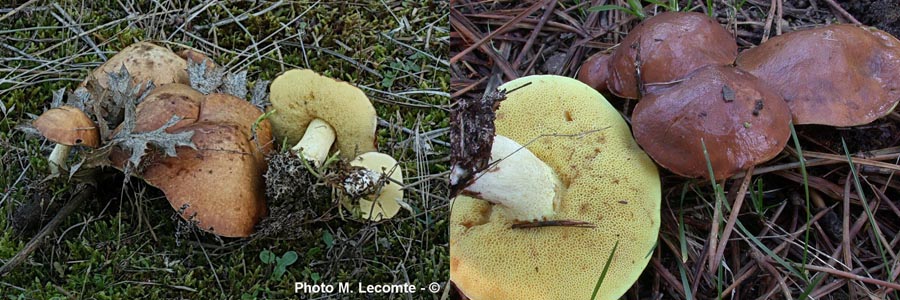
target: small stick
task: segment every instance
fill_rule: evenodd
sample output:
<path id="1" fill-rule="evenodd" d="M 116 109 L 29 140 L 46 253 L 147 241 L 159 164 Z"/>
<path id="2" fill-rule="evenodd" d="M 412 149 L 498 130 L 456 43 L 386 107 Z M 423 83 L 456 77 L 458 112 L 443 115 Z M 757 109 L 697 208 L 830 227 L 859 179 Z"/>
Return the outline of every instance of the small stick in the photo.
<path id="1" fill-rule="evenodd" d="M 5 263 L 0 269 L 0 277 L 4 276 L 24 261 L 28 256 L 39 248 L 47 235 L 54 231 L 61 223 L 87 200 L 92 197 L 95 189 L 92 185 L 86 185 L 76 195 L 65 204 L 49 223 L 44 226 L 39 233 L 34 236 L 19 252 Z"/>
<path id="2" fill-rule="evenodd" d="M 589 228 L 596 228 L 596 225 L 592 223 L 584 221 L 566 220 L 554 220 L 550 221 L 541 221 L 521 223 L 512 224 L 511 228 L 516 229 L 538 228 L 541 227 L 566 227 Z"/>
<path id="3" fill-rule="evenodd" d="M 861 23 L 844 9 L 837 3 L 833 0 L 825 0 L 826 3 L 835 11 L 842 17 L 846 19 L 854 24 L 859 25 L 861 25 Z"/>
<path id="4" fill-rule="evenodd" d="M 741 182 L 740 186 L 733 204 L 731 212 L 725 226 L 718 244 L 715 250 L 715 254 L 713 257 L 713 261 L 710 262 L 710 268 L 714 265 L 719 265 L 723 257 L 725 248 L 732 232 L 747 192 L 752 176 L 745 176 Z M 748 173 L 752 173 L 755 166 L 751 166 L 747 171 Z M 709 271 L 714 274 L 715 269 L 710 269 Z"/>

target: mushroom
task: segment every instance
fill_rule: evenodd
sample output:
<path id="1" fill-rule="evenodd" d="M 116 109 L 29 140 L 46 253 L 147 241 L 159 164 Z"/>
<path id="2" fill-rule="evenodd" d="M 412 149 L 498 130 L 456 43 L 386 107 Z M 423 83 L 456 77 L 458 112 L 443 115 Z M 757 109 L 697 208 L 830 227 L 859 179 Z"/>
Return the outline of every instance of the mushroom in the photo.
<path id="1" fill-rule="evenodd" d="M 397 167 L 397 161 L 389 155 L 377 152 L 368 152 L 360 155 L 349 164 L 359 168 L 344 180 L 345 194 L 353 196 L 362 196 L 358 201 L 358 206 L 354 205 L 348 196 L 342 203 L 346 208 L 359 212 L 362 219 L 377 221 L 391 218 L 396 215 L 401 207 L 412 210 L 403 200 L 404 193 L 400 185 L 403 181 L 403 173 L 401 168 Z M 386 175 L 391 179 L 382 179 Z"/>
<path id="2" fill-rule="evenodd" d="M 93 148 L 99 147 L 100 143 L 100 138 L 98 128 L 90 118 L 81 110 L 72 106 L 67 105 L 51 109 L 45 112 L 33 122 L 33 126 L 46 138 L 56 144 L 48 159 L 49 163 L 49 167 L 52 175 L 60 175 L 60 168 L 66 169 L 66 162 L 71 146 L 77 146 L 81 145 Z"/>
<path id="3" fill-rule="evenodd" d="M 271 111 L 275 112 L 269 117 L 275 134 L 282 142 L 294 145 L 293 150 L 318 166 L 322 164 L 328 155 L 333 143 L 345 158 L 353 158 L 357 154 L 376 150 L 375 138 L 376 116 L 374 108 L 364 93 L 350 84 L 320 75 L 308 69 L 294 69 L 286 72 L 275 79 L 270 86 Z"/>
<path id="4" fill-rule="evenodd" d="M 185 49 L 178 52 L 178 56 L 182 58 L 186 61 L 192 61 L 196 63 L 204 63 L 207 70 L 213 70 L 219 67 L 207 54 L 191 49 Z"/>
<path id="5" fill-rule="evenodd" d="M 587 59 L 582 65 L 577 74 L 576 78 L 580 81 L 590 86 L 599 92 L 604 93 L 608 91 L 607 81 L 609 77 L 609 62 L 611 55 L 603 52 L 598 52 Z"/>
<path id="6" fill-rule="evenodd" d="M 691 12 L 665 12 L 650 18 L 637 25 L 622 41 L 610 58 L 608 85 L 609 91 L 620 97 L 632 99 L 639 99 L 641 84 L 669 82 L 676 80 L 699 68 L 709 65 L 732 65 L 737 55 L 737 45 L 734 37 L 713 19 L 701 13 Z"/>
<path id="7" fill-rule="evenodd" d="M 599 290 L 599 299 L 618 299 L 638 277 L 650 259 L 647 254 L 655 245 L 660 221 L 660 182 L 656 166 L 632 139 L 628 125 L 614 108 L 596 90 L 574 79 L 560 76 L 542 75 L 523 77 L 506 83 L 498 89 L 510 91 L 496 112 L 496 135 L 491 152 L 491 161 L 503 160 L 477 175 L 471 181 L 476 187 L 488 175 L 497 180 L 485 186 L 510 187 L 505 190 L 480 189 L 474 192 L 469 188 L 453 200 L 450 231 L 450 278 L 470 299 L 588 299 L 609 256 L 613 255 L 607 276 Z M 517 228 L 521 221 L 535 218 L 549 221 L 576 220 L 589 222 L 597 226 L 587 228 L 570 226 Z M 532 195 L 524 191 L 540 191 Z"/>
<path id="8" fill-rule="evenodd" d="M 708 66 L 695 71 L 676 83 L 646 86 L 648 92 L 636 106 L 632 118 L 634 135 L 638 143 L 658 164 L 680 176 L 710 178 L 703 149 L 704 142 L 716 180 L 727 178 L 754 165 L 767 161 L 781 152 L 790 135 L 790 111 L 787 105 L 776 92 L 750 74 L 732 67 Z"/>
<path id="9" fill-rule="evenodd" d="M 144 85 L 138 95 L 147 87 L 146 82 L 151 81 L 157 86 L 173 83 L 189 84 L 189 78 L 186 70 L 187 62 L 167 48 L 159 46 L 149 42 L 138 42 L 123 49 L 91 73 L 81 85 L 85 86 L 94 83 L 103 89 L 110 89 L 108 73 L 118 72 L 123 67 L 129 71 L 132 81 L 136 85 L 140 84 Z"/>
<path id="10" fill-rule="evenodd" d="M 256 128 L 252 128 L 262 114 L 260 110 L 248 102 L 228 94 L 211 94 L 205 96 L 187 86 L 174 84 L 154 89 L 136 109 L 136 124 L 134 132 L 147 132 L 158 129 L 175 115 L 183 119 L 165 130 L 169 133 L 194 132 L 191 138 L 197 149 L 178 147 L 176 157 L 170 157 L 156 151 L 150 152 L 135 174 L 149 184 L 162 190 L 173 208 L 177 210 L 183 219 L 193 222 L 203 230 L 227 237 L 246 237 L 254 232 L 254 226 L 266 213 L 263 175 L 266 169 L 265 154 L 272 150 L 272 140 L 270 126 L 267 120 L 259 121 Z M 115 147 L 110 156 L 114 166 L 122 169 L 130 155 Z"/>
<path id="11" fill-rule="evenodd" d="M 796 31 L 772 38 L 759 46 L 742 52 L 737 60 L 737 67 L 747 71 L 764 81 L 785 99 L 790 106 L 795 124 L 819 124 L 835 126 L 853 126 L 866 124 L 892 112 L 900 99 L 900 81 L 896 80 L 900 75 L 900 41 L 886 32 L 874 28 L 851 25 L 831 25 L 815 29 Z"/>

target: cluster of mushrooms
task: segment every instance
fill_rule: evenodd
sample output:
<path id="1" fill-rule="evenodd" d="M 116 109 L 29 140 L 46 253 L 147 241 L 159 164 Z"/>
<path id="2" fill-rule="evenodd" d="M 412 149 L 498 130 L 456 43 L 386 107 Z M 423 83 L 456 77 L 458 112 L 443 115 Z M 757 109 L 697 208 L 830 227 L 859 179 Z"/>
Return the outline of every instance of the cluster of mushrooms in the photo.
<path id="1" fill-rule="evenodd" d="M 659 176 L 653 161 L 681 176 L 710 178 L 704 146 L 717 181 L 775 157 L 789 139 L 791 123 L 851 126 L 868 123 L 891 112 L 900 98 L 900 58 L 900 41 L 884 32 L 863 26 L 836 25 L 784 34 L 739 54 L 735 38 L 714 20 L 700 13 L 668 12 L 652 17 L 635 27 L 612 54 L 598 53 L 585 62 L 576 79 L 545 75 L 528 76 L 508 82 L 480 99 L 457 99 L 451 118 L 452 167 L 450 177 L 452 201 L 450 244 L 451 256 L 451 280 L 469 299 L 590 299 L 599 275 L 608 264 L 609 270 L 596 295 L 601 299 L 617 299 L 631 286 L 644 269 L 657 239 L 661 193 Z M 639 101 L 632 114 L 633 138 L 626 122 L 601 93 Z"/>
<path id="2" fill-rule="evenodd" d="M 76 166 L 80 168 L 109 165 L 160 189 L 180 216 L 203 230 L 225 237 L 247 237 L 255 232 L 255 226 L 267 213 L 265 190 L 266 159 L 280 143 L 297 143 L 295 150 L 299 159 L 308 159 L 311 168 L 322 167 L 328 157 L 349 160 L 352 170 L 343 181 L 342 203 L 363 219 L 376 221 L 393 217 L 404 204 L 402 190 L 403 174 L 396 161 L 388 155 L 376 152 L 375 132 L 376 116 L 370 100 L 358 89 L 347 83 L 321 76 L 310 70 L 290 70 L 276 78 L 270 86 L 268 112 L 264 112 L 265 84 L 258 83 L 251 102 L 246 100 L 246 73 L 228 74 L 204 54 L 191 50 L 176 52 L 149 42 L 139 42 L 124 49 L 91 73 L 78 89 L 69 94 L 67 104 L 57 103 L 31 123 L 44 137 L 57 144 L 49 158 L 51 172 L 58 177 L 67 169 L 67 158 L 72 146 L 92 148 Z"/>
<path id="3" fill-rule="evenodd" d="M 866 124 L 891 113 L 900 98 L 900 41 L 887 33 L 870 27 L 851 25 L 830 25 L 814 29 L 796 31 L 772 38 L 758 46 L 739 53 L 734 37 L 714 20 L 700 13 L 668 12 L 653 17 L 636 26 L 611 54 L 600 53 L 589 58 L 581 68 L 577 78 L 600 91 L 628 99 L 639 99 L 632 115 L 635 139 L 658 164 L 679 175 L 687 177 L 710 177 L 703 151 L 705 145 L 716 180 L 727 178 L 776 156 L 784 147 L 790 135 L 790 124 L 816 124 L 832 126 L 854 126 Z"/>

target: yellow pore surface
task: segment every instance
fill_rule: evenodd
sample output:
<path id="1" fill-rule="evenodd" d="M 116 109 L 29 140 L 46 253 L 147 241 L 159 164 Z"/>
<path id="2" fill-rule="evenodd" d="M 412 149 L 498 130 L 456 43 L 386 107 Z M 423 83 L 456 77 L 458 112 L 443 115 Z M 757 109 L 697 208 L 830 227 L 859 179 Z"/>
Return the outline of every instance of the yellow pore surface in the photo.
<path id="1" fill-rule="evenodd" d="M 532 83 L 510 94 L 497 111 L 497 134 L 506 136 L 524 145 L 535 139 L 527 148 L 557 172 L 566 189 L 556 214 L 548 219 L 586 221 L 595 224 L 597 228 L 548 227 L 525 229 L 511 229 L 512 221 L 497 211 L 504 209 L 481 200 L 460 196 L 451 205 L 451 278 L 465 294 L 474 300 L 497 299 L 588 299 L 616 243 L 618 247 L 597 299 L 618 299 L 634 282 L 647 264 L 658 234 L 661 190 L 656 166 L 634 141 L 628 126 L 616 110 L 596 91 L 576 80 L 565 77 L 544 75 L 524 77 L 507 83 L 500 87 L 509 90 Z"/>

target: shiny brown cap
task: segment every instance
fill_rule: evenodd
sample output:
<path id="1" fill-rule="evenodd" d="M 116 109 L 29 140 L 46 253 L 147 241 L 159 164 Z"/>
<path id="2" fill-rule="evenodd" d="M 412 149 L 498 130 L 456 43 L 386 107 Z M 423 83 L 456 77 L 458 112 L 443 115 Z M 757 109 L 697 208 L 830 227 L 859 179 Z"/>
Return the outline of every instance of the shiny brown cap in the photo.
<path id="1" fill-rule="evenodd" d="M 661 166 L 681 176 L 710 178 L 702 145 L 705 143 L 716 179 L 727 178 L 754 165 L 767 161 L 777 155 L 784 147 L 790 134 L 790 112 L 788 106 L 778 94 L 750 74 L 732 67 L 708 66 L 691 73 L 683 80 L 673 84 L 647 86 L 648 93 L 638 103 L 632 116 L 633 131 L 638 144 Z"/>
<path id="2" fill-rule="evenodd" d="M 695 70 L 708 65 L 731 65 L 737 56 L 737 45 L 733 36 L 714 20 L 701 13 L 689 12 L 665 12 L 650 18 L 637 25 L 624 39 L 610 58 L 608 88 L 613 94 L 624 98 L 635 99 L 639 98 L 638 83 L 635 62 L 640 57 L 640 79 L 644 84 L 675 81 Z"/>
<path id="3" fill-rule="evenodd" d="M 92 148 L 97 148 L 100 144 L 100 138 L 98 128 L 88 116 L 82 111 L 77 108 L 70 106 L 60 106 L 62 107 L 53 108 L 45 112 L 37 119 L 33 122 L 33 126 L 47 139 L 56 143 L 71 146 L 86 146 Z"/>
<path id="4" fill-rule="evenodd" d="M 792 110 L 795 124 L 819 124 L 835 126 L 852 126 L 865 124 L 890 113 L 900 99 L 900 56 L 900 41 L 886 32 L 872 28 L 852 25 L 832 25 L 821 28 L 791 32 L 771 39 L 759 46 L 742 52 L 737 61 L 737 66 L 753 74 L 769 85 L 785 99 Z"/>
<path id="5" fill-rule="evenodd" d="M 582 65 L 577 74 L 577 79 L 598 91 L 599 92 L 604 93 L 608 92 L 607 81 L 609 77 L 609 66 L 608 66 L 611 55 L 601 52 L 599 52 L 588 58 Z"/>

